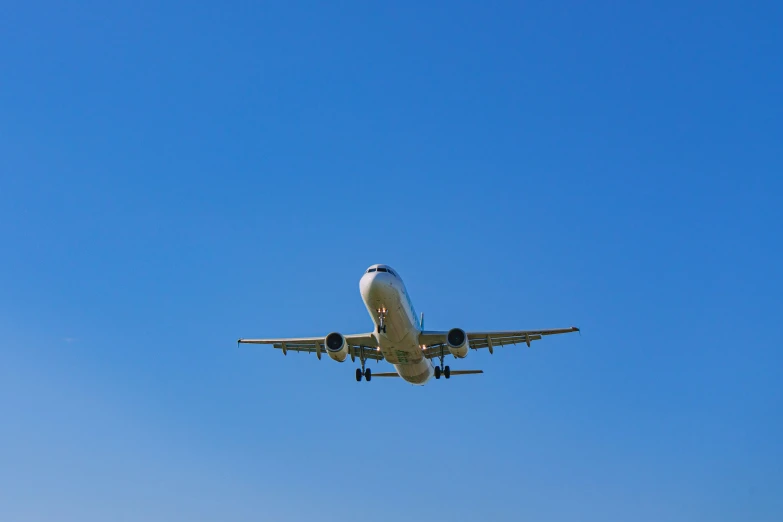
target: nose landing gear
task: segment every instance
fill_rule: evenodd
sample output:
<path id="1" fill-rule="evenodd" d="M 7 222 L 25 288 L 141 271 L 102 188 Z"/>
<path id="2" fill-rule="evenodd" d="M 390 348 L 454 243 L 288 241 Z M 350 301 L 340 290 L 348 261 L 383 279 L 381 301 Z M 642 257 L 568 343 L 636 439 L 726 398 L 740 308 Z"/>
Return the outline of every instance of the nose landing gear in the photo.
<path id="1" fill-rule="evenodd" d="M 387 311 L 385 308 L 377 309 L 378 316 L 378 320 L 377 333 L 382 333 L 380 332 L 386 333 L 386 326 L 385 322 Z"/>

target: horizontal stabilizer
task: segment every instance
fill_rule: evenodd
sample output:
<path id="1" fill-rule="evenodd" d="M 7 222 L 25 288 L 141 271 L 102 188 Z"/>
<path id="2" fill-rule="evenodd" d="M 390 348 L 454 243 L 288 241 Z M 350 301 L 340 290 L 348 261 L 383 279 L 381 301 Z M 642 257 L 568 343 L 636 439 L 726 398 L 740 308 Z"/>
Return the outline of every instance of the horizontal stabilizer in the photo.
<path id="1" fill-rule="evenodd" d="M 479 374 L 484 374 L 483 370 L 450 370 L 450 376 L 464 375 Z M 379 377 L 399 377 L 399 374 L 395 372 L 386 372 L 376 373 L 374 372 L 371 374 L 372 378 Z"/>

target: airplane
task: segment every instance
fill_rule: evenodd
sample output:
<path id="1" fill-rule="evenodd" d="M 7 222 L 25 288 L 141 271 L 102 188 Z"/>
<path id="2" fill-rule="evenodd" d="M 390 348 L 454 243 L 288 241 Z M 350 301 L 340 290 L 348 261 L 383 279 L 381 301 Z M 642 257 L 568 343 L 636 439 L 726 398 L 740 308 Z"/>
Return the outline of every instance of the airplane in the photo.
<path id="1" fill-rule="evenodd" d="M 239 339 L 238 343 L 271 345 L 286 354 L 290 351 L 315 353 L 320 361 L 324 350 L 332 360 L 343 363 L 350 354 L 351 362 L 359 358 L 362 367 L 355 370 L 356 381 L 360 382 L 363 378 L 369 383 L 373 377 L 400 377 L 413 385 L 425 385 L 432 377 L 448 379 L 452 376 L 483 373 L 483 370 L 452 370 L 443 362 L 447 354 L 459 359 L 466 357 L 470 348 L 477 350 L 487 348 L 492 355 L 495 347 L 512 344 L 525 343 L 529 348 L 532 341 L 540 340 L 543 336 L 580 331 L 575 327 L 557 329 L 467 332 L 457 327 L 447 331 L 424 331 L 424 315 L 418 317 L 403 281 L 395 270 L 384 264 L 375 264 L 367 269 L 360 280 L 360 290 L 363 301 L 375 325 L 374 331 L 369 333 L 345 335 L 335 331 L 323 337 L 260 339 Z M 395 372 L 374 373 L 364 365 L 369 360 L 385 360 L 394 365 Z M 439 359 L 439 365 L 433 365 L 433 359 Z"/>

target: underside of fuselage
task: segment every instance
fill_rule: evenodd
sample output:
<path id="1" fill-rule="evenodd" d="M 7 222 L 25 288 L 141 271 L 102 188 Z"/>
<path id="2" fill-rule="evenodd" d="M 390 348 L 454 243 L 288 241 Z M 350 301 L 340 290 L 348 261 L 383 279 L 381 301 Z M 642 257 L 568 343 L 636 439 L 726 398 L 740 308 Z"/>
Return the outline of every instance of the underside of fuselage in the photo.
<path id="1" fill-rule="evenodd" d="M 433 368 L 429 360 L 424 357 L 419 344 L 420 325 L 403 283 L 401 279 L 384 265 L 376 265 L 361 278 L 360 285 L 362 298 L 375 325 L 375 335 L 380 349 L 385 359 L 395 366 L 397 373 L 407 382 L 420 385 L 426 383 L 433 374 Z"/>

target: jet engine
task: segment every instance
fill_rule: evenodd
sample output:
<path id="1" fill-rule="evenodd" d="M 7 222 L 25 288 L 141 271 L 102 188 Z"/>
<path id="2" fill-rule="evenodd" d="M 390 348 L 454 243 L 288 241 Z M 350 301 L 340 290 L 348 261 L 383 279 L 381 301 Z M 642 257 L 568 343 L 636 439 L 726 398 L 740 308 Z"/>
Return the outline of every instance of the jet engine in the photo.
<path id="1" fill-rule="evenodd" d="M 463 358 L 468 354 L 469 345 L 467 336 L 464 330 L 457 328 L 452 328 L 447 334 L 447 342 L 450 353 L 456 358 Z"/>
<path id="2" fill-rule="evenodd" d="M 326 350 L 329 356 L 334 360 L 340 362 L 344 362 L 350 350 L 348 345 L 344 337 L 340 333 L 334 332 L 326 336 L 325 341 Z"/>

